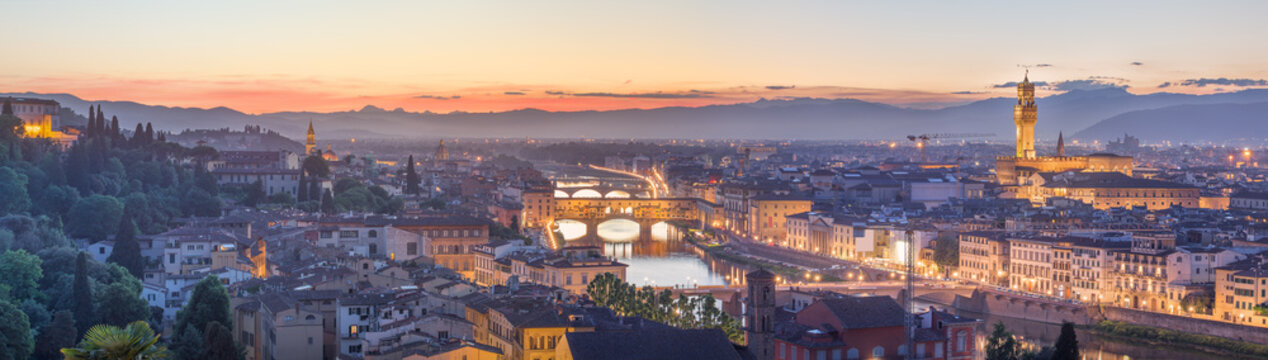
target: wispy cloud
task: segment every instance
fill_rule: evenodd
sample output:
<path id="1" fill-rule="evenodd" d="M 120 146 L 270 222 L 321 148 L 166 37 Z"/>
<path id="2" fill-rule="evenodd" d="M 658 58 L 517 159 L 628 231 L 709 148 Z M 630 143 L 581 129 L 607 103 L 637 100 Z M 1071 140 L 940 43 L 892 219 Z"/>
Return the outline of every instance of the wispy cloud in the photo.
<path id="1" fill-rule="evenodd" d="M 1060 91 L 1083 90 L 1095 90 L 1111 88 L 1126 88 L 1125 80 L 1110 78 L 1109 79 L 1093 77 L 1088 79 L 1078 80 L 1071 80 L 1055 82 L 1048 86 L 1051 90 Z"/>
<path id="2" fill-rule="evenodd" d="M 548 95 L 566 95 L 566 93 L 562 91 L 551 91 L 549 90 L 544 92 Z"/>
<path id="3" fill-rule="evenodd" d="M 525 95 L 526 93 L 522 91 L 508 91 L 504 92 L 504 95 Z"/>
<path id="4" fill-rule="evenodd" d="M 797 86 L 793 85 L 772 85 L 764 87 L 769 90 L 784 90 L 793 89 Z"/>
<path id="5" fill-rule="evenodd" d="M 425 94 L 423 95 L 414 96 L 414 98 L 419 99 L 445 100 L 459 99 L 462 96 L 456 95 L 451 96 L 435 95 L 429 95 Z"/>
<path id="6" fill-rule="evenodd" d="M 1017 86 L 1019 82 L 1013 81 L 1000 84 L 993 84 L 992 87 L 995 88 L 1012 88 Z M 1042 87 L 1047 85 L 1049 83 L 1042 81 L 1034 81 L 1033 84 L 1038 87 Z"/>
<path id="7" fill-rule="evenodd" d="M 673 99 L 696 98 L 701 98 L 710 97 L 709 95 L 698 93 L 663 93 L 659 92 L 653 93 L 622 93 L 600 92 L 589 92 L 585 93 L 574 93 L 569 95 L 580 97 L 600 97 L 623 98 L 661 99 Z"/>
<path id="8" fill-rule="evenodd" d="M 951 94 L 958 95 L 969 95 L 984 94 L 987 92 L 971 91 L 958 91 L 954 92 L 951 92 Z"/>
<path id="9" fill-rule="evenodd" d="M 1133 66 L 1141 66 L 1145 65 L 1141 62 L 1137 61 L 1135 62 L 1131 62 L 1130 65 Z"/>
<path id="10" fill-rule="evenodd" d="M 1174 83 L 1170 82 L 1165 82 L 1157 87 L 1161 88 L 1165 88 L 1173 86 L 1198 87 L 1205 87 L 1211 85 L 1246 87 L 1259 86 L 1268 86 L 1268 80 L 1262 79 L 1236 78 L 1201 78 L 1199 79 L 1189 79 L 1179 82 Z"/>
<path id="11" fill-rule="evenodd" d="M 1093 90 L 1111 88 L 1126 88 L 1128 80 L 1124 78 L 1104 76 L 1091 76 L 1086 79 L 1067 80 L 1050 82 L 1040 81 L 1036 81 L 1032 82 L 1036 87 L 1049 90 L 1058 91 L 1083 90 Z M 994 88 L 1012 88 L 1017 86 L 1019 83 L 1014 81 L 1000 84 L 995 84 L 990 87 Z"/>

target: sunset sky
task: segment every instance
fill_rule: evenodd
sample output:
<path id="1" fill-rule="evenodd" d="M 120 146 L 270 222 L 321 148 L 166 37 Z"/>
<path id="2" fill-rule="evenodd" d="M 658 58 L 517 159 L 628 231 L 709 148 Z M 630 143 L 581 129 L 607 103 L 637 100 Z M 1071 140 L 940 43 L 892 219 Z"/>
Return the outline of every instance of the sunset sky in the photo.
<path id="1" fill-rule="evenodd" d="M 250 113 L 305 110 L 340 111 L 371 105 L 415 111 L 500 111 L 527 108 L 574 110 L 699 106 L 791 97 L 853 98 L 919 108 L 1014 94 L 1007 82 L 1020 80 L 1024 65 L 1031 66 L 1031 80 L 1046 82 L 1045 93 L 1080 88 L 1122 86 L 1135 93 L 1169 92 L 1208 93 L 1268 86 L 1267 24 L 1268 2 L 1062 1 L 1058 2 L 960 1 L 795 2 L 791 1 L 516 1 L 496 2 L 332 1 L 328 2 L 250 1 L 8 1 L 0 2 L 0 28 L 5 50 L 0 56 L 0 92 L 70 93 L 89 100 L 127 100 L 156 105 L 199 107 L 225 106 Z"/>

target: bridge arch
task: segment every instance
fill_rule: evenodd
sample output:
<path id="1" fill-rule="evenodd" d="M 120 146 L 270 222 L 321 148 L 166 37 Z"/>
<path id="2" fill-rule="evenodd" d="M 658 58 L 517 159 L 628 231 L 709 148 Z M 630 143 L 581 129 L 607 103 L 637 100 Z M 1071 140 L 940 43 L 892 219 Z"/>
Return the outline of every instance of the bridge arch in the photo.
<path id="1" fill-rule="evenodd" d="M 573 193 L 572 198 L 603 198 L 602 194 L 597 191 L 593 189 L 580 189 Z"/>
<path id="2" fill-rule="evenodd" d="M 595 231 L 597 236 L 608 241 L 624 242 L 637 240 L 639 238 L 641 229 L 639 223 L 633 220 L 617 218 L 604 221 L 597 225 Z"/>
<path id="3" fill-rule="evenodd" d="M 554 190 L 554 197 L 557 198 L 570 198 L 571 196 L 566 192 L 562 190 Z"/>
<path id="4" fill-rule="evenodd" d="M 670 231 L 671 226 L 665 221 L 661 221 L 654 224 L 649 227 L 649 234 L 651 239 L 659 241 L 665 241 L 669 239 Z"/>
<path id="5" fill-rule="evenodd" d="M 563 236 L 564 240 L 569 241 L 579 239 L 585 237 L 589 231 L 587 224 L 581 221 L 564 219 L 565 220 L 559 220 L 555 222 L 560 234 Z"/>

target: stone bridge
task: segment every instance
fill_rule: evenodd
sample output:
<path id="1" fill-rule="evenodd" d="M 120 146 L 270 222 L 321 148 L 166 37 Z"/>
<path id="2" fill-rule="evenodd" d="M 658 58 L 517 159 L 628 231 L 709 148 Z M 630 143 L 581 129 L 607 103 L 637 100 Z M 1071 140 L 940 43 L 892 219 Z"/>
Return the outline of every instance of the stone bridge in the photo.
<path id="1" fill-rule="evenodd" d="M 650 235 L 653 226 L 662 222 L 679 221 L 695 222 L 700 218 L 700 212 L 697 207 L 697 200 L 692 198 L 666 198 L 654 199 L 632 198 L 555 198 L 551 220 L 557 223 L 565 221 L 578 222 L 585 226 L 586 237 L 597 236 L 597 230 L 601 224 L 616 220 L 630 221 L 638 224 L 638 237 L 644 238 Z"/>

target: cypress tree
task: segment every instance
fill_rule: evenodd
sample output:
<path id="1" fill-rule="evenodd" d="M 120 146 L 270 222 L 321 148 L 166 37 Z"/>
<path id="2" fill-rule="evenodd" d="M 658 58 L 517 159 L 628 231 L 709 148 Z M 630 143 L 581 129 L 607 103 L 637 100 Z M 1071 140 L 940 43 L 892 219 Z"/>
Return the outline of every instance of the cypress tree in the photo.
<path id="1" fill-rule="evenodd" d="M 137 230 L 135 223 L 132 218 L 131 212 L 125 209 L 124 215 L 120 222 L 118 232 L 115 238 L 115 244 L 111 255 L 107 258 L 107 262 L 115 263 L 125 268 L 135 277 L 139 279 L 144 278 L 144 265 L 140 247 L 136 238 Z"/>
<path id="2" fill-rule="evenodd" d="M 299 202 L 303 202 L 308 200 L 308 188 L 306 182 L 306 175 L 302 170 L 299 177 L 299 184 L 297 188 L 296 201 Z"/>
<path id="3" fill-rule="evenodd" d="M 157 142 L 161 143 L 166 142 L 165 133 L 163 132 L 158 132 L 154 140 Z"/>
<path id="4" fill-rule="evenodd" d="M 317 179 L 310 179 L 308 186 L 308 201 L 321 201 L 321 189 L 319 183 Z"/>
<path id="5" fill-rule="evenodd" d="M 1053 355 L 1052 360 L 1081 360 L 1078 341 L 1073 324 L 1069 322 L 1063 322 L 1060 334 L 1054 346 L 1055 348 Z"/>
<path id="6" fill-rule="evenodd" d="M 92 136 L 92 131 L 95 126 L 96 120 L 94 109 L 91 104 L 88 113 L 88 121 L 85 127 L 85 134 Z"/>
<path id="7" fill-rule="evenodd" d="M 120 130 L 118 121 L 117 116 L 112 116 L 111 119 L 111 128 L 110 132 L 111 136 L 117 138 L 120 134 Z"/>
<path id="8" fill-rule="evenodd" d="M 86 273 L 86 253 L 80 252 L 76 258 L 75 271 L 73 280 L 72 295 L 72 312 L 79 335 L 85 332 L 95 324 L 96 319 L 92 293 L 88 281 L 88 277 Z"/>
<path id="9" fill-rule="evenodd" d="M 130 142 L 135 147 L 139 147 L 144 145 L 144 141 L 143 137 L 144 131 L 143 125 L 139 122 L 137 124 Z"/>
<path id="10" fill-rule="evenodd" d="M 94 134 L 99 136 L 105 134 L 105 119 L 101 104 L 97 108 L 97 120 L 95 124 Z"/>
<path id="11" fill-rule="evenodd" d="M 327 215 L 331 215 L 335 213 L 335 209 L 333 197 L 332 192 L 328 189 L 323 192 L 321 203 L 321 211 Z"/>
<path id="12" fill-rule="evenodd" d="M 213 321 L 208 323 L 206 328 L 202 351 L 199 358 L 206 360 L 235 360 L 240 359 L 239 352 L 232 337 L 232 332 L 219 322 Z"/>
<path id="13" fill-rule="evenodd" d="M 75 346 L 77 336 L 77 331 L 72 313 L 66 310 L 62 310 L 55 313 L 52 323 L 40 329 L 40 333 L 37 339 L 35 346 L 34 357 L 38 359 L 57 359 L 63 357 L 59 349 Z"/>
<path id="14" fill-rule="evenodd" d="M 420 191 L 420 187 L 419 186 L 420 180 L 419 176 L 415 170 L 414 160 L 412 154 L 408 158 L 408 163 L 406 169 L 406 182 L 405 193 L 409 195 L 418 195 Z"/>
<path id="15" fill-rule="evenodd" d="M 145 139 L 147 144 L 152 142 L 154 138 L 154 134 L 153 129 L 151 123 L 147 122 L 146 124 L 145 131 Z"/>

